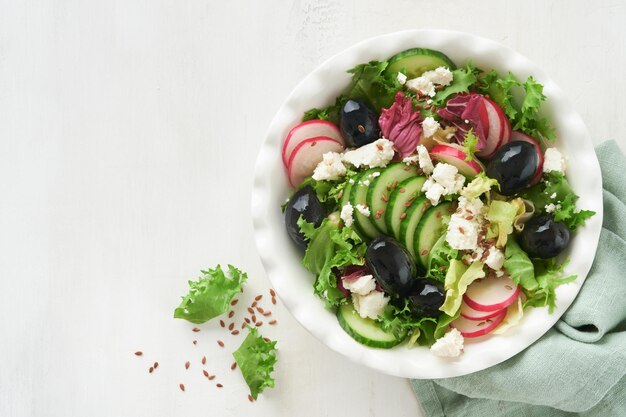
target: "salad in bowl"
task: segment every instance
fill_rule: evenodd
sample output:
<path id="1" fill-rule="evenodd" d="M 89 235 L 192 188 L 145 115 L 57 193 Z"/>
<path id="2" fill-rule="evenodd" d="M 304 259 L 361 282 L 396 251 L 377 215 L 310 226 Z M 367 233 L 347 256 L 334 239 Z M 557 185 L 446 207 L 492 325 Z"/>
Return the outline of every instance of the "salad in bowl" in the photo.
<path id="1" fill-rule="evenodd" d="M 579 198 L 566 178 L 570 167 L 565 152 L 556 145 L 557 134 L 551 119 L 541 114 L 541 104 L 550 99 L 543 94 L 543 85 L 531 76 L 521 79 L 513 72 L 499 72 L 467 62 L 455 62 L 443 51 L 417 45 L 384 59 L 366 62 L 347 70 L 352 76 L 341 93 L 329 105 L 306 110 L 283 138 L 280 150 L 284 173 L 292 189 L 289 199 L 282 205 L 285 232 L 301 253 L 301 263 L 315 278 L 311 289 L 335 316 L 340 327 L 357 342 L 370 348 L 389 349 L 399 345 L 428 347 L 438 357 L 460 357 L 469 339 L 497 336 L 512 330 L 529 310 L 545 307 L 550 314 L 557 305 L 557 288 L 578 278 L 563 271 L 569 260 L 563 254 L 594 211 L 576 207 Z"/>

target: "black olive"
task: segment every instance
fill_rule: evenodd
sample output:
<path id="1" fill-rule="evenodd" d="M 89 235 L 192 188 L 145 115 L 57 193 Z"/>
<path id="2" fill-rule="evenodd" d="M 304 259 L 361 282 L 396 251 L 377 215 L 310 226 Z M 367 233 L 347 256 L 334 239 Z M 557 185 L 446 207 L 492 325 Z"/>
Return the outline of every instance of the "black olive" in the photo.
<path id="1" fill-rule="evenodd" d="M 398 295 L 403 296 L 412 291 L 415 286 L 416 265 L 414 260 L 404 247 L 394 239 L 384 236 L 379 236 L 370 243 L 366 251 L 365 258 L 367 265 L 370 269 L 376 281 L 385 292 L 391 295 Z"/>
<path id="2" fill-rule="evenodd" d="M 412 293 L 408 295 L 409 305 L 412 310 L 421 317 L 438 317 L 442 312 L 438 309 L 443 305 L 445 298 L 445 292 L 443 284 L 433 279 L 427 278 L 418 278 L 416 281 L 416 286 Z"/>
<path id="3" fill-rule="evenodd" d="M 487 176 L 497 180 L 500 186 L 500 193 L 506 196 L 510 196 L 515 194 L 529 186 L 535 175 L 539 166 L 540 158 L 536 147 L 531 143 L 520 141 L 514 141 L 506 144 L 498 149 L 487 165 L 486 172 Z"/>
<path id="4" fill-rule="evenodd" d="M 327 210 L 319 200 L 315 192 L 312 187 L 307 185 L 294 193 L 287 204 L 284 213 L 287 231 L 292 240 L 301 248 L 306 248 L 307 244 L 307 240 L 301 232 L 297 222 L 301 215 L 307 222 L 312 223 L 317 227 L 322 223 L 327 214 Z"/>
<path id="5" fill-rule="evenodd" d="M 552 214 L 546 214 L 533 217 L 525 223 L 524 228 L 519 238 L 520 245 L 525 252 L 530 256 L 545 259 L 555 257 L 566 248 L 569 242 L 570 236 L 569 230 L 565 224 L 561 222 L 556 222 Z"/>
<path id="6" fill-rule="evenodd" d="M 348 145 L 352 147 L 359 147 L 373 142 L 380 138 L 380 128 L 378 122 L 378 116 L 363 100 L 347 100 L 342 108 L 340 120 L 340 128 L 342 135 L 346 140 Z"/>

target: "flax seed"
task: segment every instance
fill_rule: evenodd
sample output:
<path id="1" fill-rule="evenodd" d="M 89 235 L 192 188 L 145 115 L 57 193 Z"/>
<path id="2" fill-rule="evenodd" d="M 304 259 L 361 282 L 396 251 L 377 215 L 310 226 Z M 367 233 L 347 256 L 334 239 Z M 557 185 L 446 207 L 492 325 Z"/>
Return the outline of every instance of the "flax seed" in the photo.
<path id="1" fill-rule="evenodd" d="M 224 386 L 220 383 L 217 383 L 216 386 L 217 388 L 221 388 Z"/>
<path id="2" fill-rule="evenodd" d="M 238 335 L 240 333 L 238 329 L 237 331 L 236 329 L 232 331 L 231 334 L 234 335 Z"/>
<path id="3" fill-rule="evenodd" d="M 231 306 L 235 306 L 238 302 L 240 300 L 236 299 L 234 300 L 232 300 L 230 304 Z"/>
<path id="4" fill-rule="evenodd" d="M 439 211 L 436 213 L 436 217 L 438 218 L 441 218 L 443 214 L 441 211 Z"/>
<path id="5" fill-rule="evenodd" d="M 234 323 L 232 323 L 228 326 L 228 330 L 231 331 L 234 329 Z"/>
<path id="6" fill-rule="evenodd" d="M 209 377 L 209 373 L 205 370 L 203 370 L 203 372 L 204 376 L 208 378 Z"/>
<path id="7" fill-rule="evenodd" d="M 248 394 L 248 399 L 251 403 L 252 401 L 253 403 L 254 399 L 251 394 Z"/>
<path id="8" fill-rule="evenodd" d="M 197 340 L 193 340 L 192 343 L 195 345 L 197 345 Z"/>
<path id="9" fill-rule="evenodd" d="M 259 321 L 260 322 L 256 322 L 255 325 L 257 327 L 261 327 L 263 324 L 263 322 Z"/>
<path id="10" fill-rule="evenodd" d="M 273 297 L 271 301 L 272 303 L 272 304 L 276 305 L 277 304 L 276 300 L 277 299 Z"/>
<path id="11" fill-rule="evenodd" d="M 513 290 L 513 288 L 509 285 L 505 285 L 505 288 L 509 290 Z"/>
<path id="12" fill-rule="evenodd" d="M 420 253 L 422 255 L 427 255 L 429 251 L 427 249 L 423 249 Z"/>
<path id="13" fill-rule="evenodd" d="M 384 202 L 388 202 L 389 200 L 389 199 L 387 195 L 383 193 L 381 197 L 381 200 Z"/>
<path id="14" fill-rule="evenodd" d="M 224 347 L 224 343 L 220 340 L 218 340 L 217 343 L 220 347 Z"/>
<path id="15" fill-rule="evenodd" d="M 407 216 L 407 214 L 408 213 L 404 212 L 400 214 L 400 219 L 405 219 Z"/>
<path id="16" fill-rule="evenodd" d="M 149 373 L 152 373 L 154 370 L 154 368 L 152 367 L 149 368 Z"/>
<path id="17" fill-rule="evenodd" d="M 244 319 L 247 324 L 250 324 L 250 319 L 246 317 L 245 319 L 244 317 Z"/>
<path id="18" fill-rule="evenodd" d="M 194 332 L 199 332 L 200 330 L 200 329 L 196 327 L 191 330 Z"/>
<path id="19" fill-rule="evenodd" d="M 380 219 L 382 216 L 382 214 L 377 212 L 374 217 L 376 218 L 374 219 Z"/>
<path id="20" fill-rule="evenodd" d="M 340 190 L 340 191 L 337 196 L 338 199 L 341 199 L 343 195 L 344 191 L 345 190 Z"/>
<path id="21" fill-rule="evenodd" d="M 185 369 L 189 369 L 190 365 L 190 362 L 188 361 L 186 362 L 185 363 Z"/>
<path id="22" fill-rule="evenodd" d="M 470 215 L 466 217 L 466 220 L 470 221 L 473 220 L 474 216 Z"/>
<path id="23" fill-rule="evenodd" d="M 269 290 L 269 292 L 272 297 L 275 297 L 276 293 L 275 292 L 271 287 Z"/>
<path id="24" fill-rule="evenodd" d="M 268 322 L 269 325 L 273 325 L 277 324 L 277 320 L 272 320 Z"/>
<path id="25" fill-rule="evenodd" d="M 251 314 L 254 314 L 254 310 L 250 307 L 246 310 Z"/>
<path id="26" fill-rule="evenodd" d="M 485 325 L 485 322 L 480 322 L 475 325 L 478 327 L 480 327 Z"/>
<path id="27" fill-rule="evenodd" d="M 225 324 L 223 320 L 220 320 L 219 322 L 221 327 L 224 328 L 225 326 Z"/>
<path id="28" fill-rule="evenodd" d="M 269 338 L 265 337 L 264 336 L 263 340 L 268 343 L 271 341 Z"/>
<path id="29" fill-rule="evenodd" d="M 490 319 L 487 319 L 486 321 L 487 323 L 491 323 L 494 322 Z"/>
<path id="30" fill-rule="evenodd" d="M 405 171 L 408 171 L 412 168 L 410 166 L 406 166 L 403 168 Z"/>
<path id="31" fill-rule="evenodd" d="M 256 315 L 253 314 L 251 318 L 252 322 L 256 322 L 257 320 Z"/>
<path id="32" fill-rule="evenodd" d="M 139 351 L 138 351 L 134 353 L 136 356 L 142 356 L 143 354 L 143 352 Z"/>
<path id="33" fill-rule="evenodd" d="M 155 370 L 156 369 L 157 369 L 159 365 L 158 362 L 154 362 L 153 366 Z"/>
<path id="34" fill-rule="evenodd" d="M 185 387 L 184 384 L 180 383 L 182 384 L 179 384 L 179 386 L 180 390 L 184 392 L 185 391 Z"/>
<path id="35" fill-rule="evenodd" d="M 395 179 L 393 183 L 392 182 L 392 187 L 395 188 L 397 187 L 398 183 L 397 179 L 396 181 Z"/>
<path id="36" fill-rule="evenodd" d="M 459 227 L 459 231 L 461 234 L 465 234 L 465 231 L 463 227 Z"/>
<path id="37" fill-rule="evenodd" d="M 427 211 L 429 207 L 425 204 L 422 208 L 421 210 L 423 214 L 424 213 Z"/>
<path id="38" fill-rule="evenodd" d="M 400 188 L 398 191 L 401 193 L 405 193 L 406 191 L 406 189 L 404 188 Z"/>
<path id="39" fill-rule="evenodd" d="M 390 185 L 389 185 L 386 187 L 387 191 L 391 191 L 392 190 L 392 186 Z"/>
<path id="40" fill-rule="evenodd" d="M 232 318 L 233 317 L 235 313 L 234 311 L 230 311 L 228 315 L 229 318 Z"/>
<path id="41" fill-rule="evenodd" d="M 260 294 L 255 297 L 255 301 L 258 301 L 262 299 L 263 295 Z"/>
<path id="42" fill-rule="evenodd" d="M 267 316 L 266 317 L 271 315 L 272 314 L 271 311 L 265 311 L 263 314 L 262 312 L 263 316 Z"/>
<path id="43" fill-rule="evenodd" d="M 412 200 L 405 202 L 404 205 L 406 207 L 410 207 L 412 204 Z"/>
<path id="44" fill-rule="evenodd" d="M 251 304 L 251 308 L 253 308 L 257 306 L 257 301 L 255 301 Z"/>
<path id="45" fill-rule="evenodd" d="M 237 364 L 238 363 L 234 362 L 231 364 L 231 370 L 234 370 L 236 368 Z"/>
<path id="46" fill-rule="evenodd" d="M 213 380 L 216 376 L 215 375 L 212 375 L 208 376 L 208 378 L 209 380 Z"/>
<path id="47" fill-rule="evenodd" d="M 257 307 L 256 309 L 258 313 L 262 314 L 264 313 L 264 309 L 260 307 Z"/>
<path id="48" fill-rule="evenodd" d="M 439 266 L 439 270 L 443 271 L 447 269 L 448 268 L 444 265 L 440 267 Z"/>
<path id="49" fill-rule="evenodd" d="M 206 356 L 203 356 L 201 360 L 201 362 L 204 366 L 206 363 Z"/>

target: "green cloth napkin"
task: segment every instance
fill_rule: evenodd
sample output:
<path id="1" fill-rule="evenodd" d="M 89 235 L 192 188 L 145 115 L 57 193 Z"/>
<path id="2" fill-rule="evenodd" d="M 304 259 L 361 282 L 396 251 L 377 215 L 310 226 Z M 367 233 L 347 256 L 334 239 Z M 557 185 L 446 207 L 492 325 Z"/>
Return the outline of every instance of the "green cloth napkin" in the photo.
<path id="1" fill-rule="evenodd" d="M 626 165 L 626 160 L 614 141 L 600 144 L 596 149 L 603 175 L 604 219 L 596 258 L 584 285 L 570 308 L 552 329 L 530 347 L 512 358 L 494 367 L 465 376 L 435 380 L 411 380 L 414 391 L 427 417 L 463 417 L 536 416 L 547 417 L 578 416 L 626 417 Z"/>

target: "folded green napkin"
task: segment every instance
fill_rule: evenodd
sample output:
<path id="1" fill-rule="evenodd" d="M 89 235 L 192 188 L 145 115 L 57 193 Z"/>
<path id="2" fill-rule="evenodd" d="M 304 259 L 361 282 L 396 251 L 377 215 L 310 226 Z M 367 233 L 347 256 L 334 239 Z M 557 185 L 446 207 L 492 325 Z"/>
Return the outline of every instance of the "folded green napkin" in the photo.
<path id="1" fill-rule="evenodd" d="M 435 380 L 411 380 L 413 388 L 426 417 L 461 417 L 538 416 L 545 417 L 578 416 L 626 417 L 626 181 L 624 177 L 626 170 L 626 160 L 614 141 L 602 143 L 596 149 L 603 175 L 604 216 L 603 227 L 595 260 L 590 272 L 574 303 L 554 327 L 529 348 L 497 366 L 465 376 Z"/>

